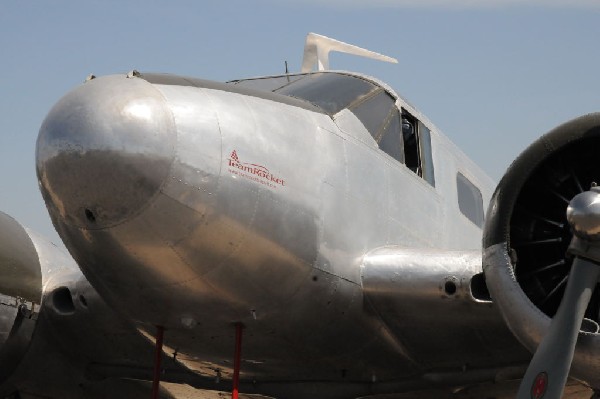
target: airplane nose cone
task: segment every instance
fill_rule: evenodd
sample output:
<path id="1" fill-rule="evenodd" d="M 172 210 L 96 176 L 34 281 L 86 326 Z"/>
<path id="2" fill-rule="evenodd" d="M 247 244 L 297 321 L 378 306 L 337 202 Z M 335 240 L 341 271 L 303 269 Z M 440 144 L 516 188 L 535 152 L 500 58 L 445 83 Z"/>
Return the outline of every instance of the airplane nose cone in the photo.
<path id="1" fill-rule="evenodd" d="M 109 76 L 89 81 L 64 96 L 52 109 L 42 124 L 38 137 L 36 155 L 38 177 L 42 193 L 51 215 L 58 216 L 66 223 L 87 229 L 100 229 L 117 225 L 141 212 L 158 192 L 168 175 L 175 151 L 176 130 L 172 114 L 164 98 L 151 84 L 141 78 L 121 76 Z"/>

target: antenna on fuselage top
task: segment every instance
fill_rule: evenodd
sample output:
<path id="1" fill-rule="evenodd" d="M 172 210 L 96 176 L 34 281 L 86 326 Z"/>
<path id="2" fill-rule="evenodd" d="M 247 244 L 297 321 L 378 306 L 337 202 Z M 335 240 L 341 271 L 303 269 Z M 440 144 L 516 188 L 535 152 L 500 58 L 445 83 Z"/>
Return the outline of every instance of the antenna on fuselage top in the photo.
<path id="1" fill-rule="evenodd" d="M 311 71 L 316 63 L 317 69 L 321 71 L 329 69 L 329 52 L 335 51 L 374 59 L 386 62 L 397 63 L 396 59 L 368 50 L 314 33 L 309 33 L 306 38 L 301 72 L 306 73 Z"/>

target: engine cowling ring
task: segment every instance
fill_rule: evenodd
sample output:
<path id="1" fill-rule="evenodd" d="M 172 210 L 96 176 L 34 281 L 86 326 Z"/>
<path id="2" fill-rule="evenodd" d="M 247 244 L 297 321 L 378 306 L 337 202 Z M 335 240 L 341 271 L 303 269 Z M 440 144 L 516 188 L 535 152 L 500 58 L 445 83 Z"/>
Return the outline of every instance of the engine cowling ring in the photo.
<path id="1" fill-rule="evenodd" d="M 572 234 L 566 219 L 566 208 L 571 198 L 578 193 L 589 189 L 592 182 L 600 182 L 600 112 L 577 118 L 557 127 L 540 138 L 526 149 L 511 165 L 498 185 L 490 202 L 483 237 L 483 265 L 488 288 L 509 328 L 521 343 L 532 352 L 537 348 L 562 298 L 572 260 L 566 253 Z M 573 375 L 596 387 L 600 387 L 600 335 L 597 331 L 600 320 L 600 290 L 596 287 L 586 314 L 586 331 L 580 332 L 572 368 Z"/>

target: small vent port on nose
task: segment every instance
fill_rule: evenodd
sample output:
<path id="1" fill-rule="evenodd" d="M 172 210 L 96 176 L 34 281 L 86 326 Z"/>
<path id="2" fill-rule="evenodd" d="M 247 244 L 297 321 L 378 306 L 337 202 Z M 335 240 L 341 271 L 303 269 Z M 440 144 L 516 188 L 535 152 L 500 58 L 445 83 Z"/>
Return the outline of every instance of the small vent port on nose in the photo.
<path id="1" fill-rule="evenodd" d="M 71 292 L 68 287 L 61 287 L 54 290 L 52 294 L 52 304 L 56 312 L 66 315 L 72 314 L 75 312 L 75 308 L 72 297 Z"/>
<path id="2" fill-rule="evenodd" d="M 85 214 L 86 218 L 90 223 L 94 223 L 96 222 L 96 218 L 93 212 L 90 210 L 86 208 L 85 210 Z"/>

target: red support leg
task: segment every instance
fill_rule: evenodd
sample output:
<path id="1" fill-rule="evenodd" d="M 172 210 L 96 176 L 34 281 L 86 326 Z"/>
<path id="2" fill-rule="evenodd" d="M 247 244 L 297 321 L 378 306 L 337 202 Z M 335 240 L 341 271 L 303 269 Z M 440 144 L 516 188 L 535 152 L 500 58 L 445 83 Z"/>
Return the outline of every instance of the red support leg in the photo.
<path id="1" fill-rule="evenodd" d="M 155 349 L 154 365 L 154 369 L 152 389 L 152 394 L 151 399 L 158 399 L 159 388 L 160 380 L 160 366 L 162 354 L 162 350 L 164 333 L 164 327 L 160 326 L 157 326 L 157 333 Z"/>
<path id="2" fill-rule="evenodd" d="M 239 378 L 241 363 L 241 357 L 242 335 L 243 325 L 240 323 L 236 323 L 235 326 L 236 335 L 235 340 L 234 368 L 233 382 L 232 399 L 238 399 L 239 391 Z"/>

